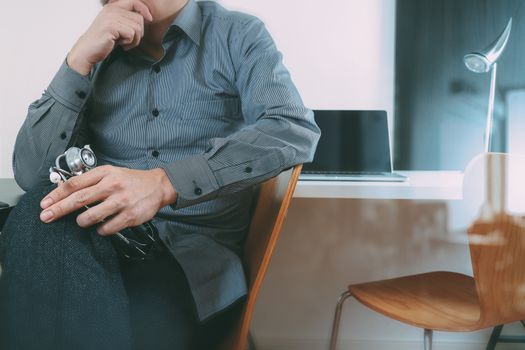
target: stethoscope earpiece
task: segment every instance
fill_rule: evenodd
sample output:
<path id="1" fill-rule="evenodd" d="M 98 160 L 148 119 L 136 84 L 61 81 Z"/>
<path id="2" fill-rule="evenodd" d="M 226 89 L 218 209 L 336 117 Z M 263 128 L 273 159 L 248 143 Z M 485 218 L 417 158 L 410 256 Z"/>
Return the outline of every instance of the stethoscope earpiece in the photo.
<path id="1" fill-rule="evenodd" d="M 62 178 L 60 174 L 58 172 L 54 171 L 50 171 L 49 178 L 52 183 L 57 184 L 62 180 Z"/>

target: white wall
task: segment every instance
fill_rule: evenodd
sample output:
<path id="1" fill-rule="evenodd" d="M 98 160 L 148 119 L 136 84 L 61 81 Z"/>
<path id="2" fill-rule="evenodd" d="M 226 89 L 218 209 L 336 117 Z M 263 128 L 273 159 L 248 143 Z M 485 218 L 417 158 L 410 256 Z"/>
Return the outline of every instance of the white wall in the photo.
<path id="1" fill-rule="evenodd" d="M 17 133 L 25 117 L 28 105 L 34 100 L 38 98 L 47 86 L 68 52 L 78 37 L 82 34 L 94 17 L 100 7 L 98 0 L 73 1 L 69 0 L 26 0 L 24 1 L 11 1 L 3 4 L 3 15 L 0 24 L 1 49 L 0 84 L 0 177 L 12 177 L 11 161 L 12 151 Z"/>

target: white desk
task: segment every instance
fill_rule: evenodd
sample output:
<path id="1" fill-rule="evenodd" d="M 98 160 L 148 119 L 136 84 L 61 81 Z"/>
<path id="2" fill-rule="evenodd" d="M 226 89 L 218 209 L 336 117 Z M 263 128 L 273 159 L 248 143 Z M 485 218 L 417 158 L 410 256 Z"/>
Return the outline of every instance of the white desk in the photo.
<path id="1" fill-rule="evenodd" d="M 14 179 L 10 178 L 0 178 L 0 201 L 13 205 L 15 205 L 23 194 L 25 192 L 20 188 L 19 188 Z"/>
<path id="2" fill-rule="evenodd" d="M 462 187 L 463 173 L 454 171 L 399 171 L 397 172 L 410 178 L 407 182 L 358 182 L 350 181 L 346 182 L 340 181 L 331 182 L 327 181 L 299 181 L 294 197 L 303 198 L 350 198 L 373 199 L 398 199 L 421 200 L 462 200 Z"/>
<path id="3" fill-rule="evenodd" d="M 338 181 L 334 182 L 320 181 L 299 181 L 294 196 L 298 198 L 350 198 L 373 199 L 398 199 L 421 200 L 462 200 L 462 182 L 463 176 L 462 172 L 446 171 L 398 171 L 410 179 L 406 182 L 348 182 Z M 16 184 L 14 179 L 0 179 L 0 200 L 15 205 L 23 192 Z"/>

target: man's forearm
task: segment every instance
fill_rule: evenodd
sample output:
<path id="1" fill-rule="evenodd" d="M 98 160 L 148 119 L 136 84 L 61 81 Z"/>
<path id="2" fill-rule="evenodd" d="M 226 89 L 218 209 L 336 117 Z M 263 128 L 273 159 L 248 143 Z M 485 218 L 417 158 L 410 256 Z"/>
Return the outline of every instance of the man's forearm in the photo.
<path id="1" fill-rule="evenodd" d="M 212 146 L 208 152 L 181 160 L 163 167 L 178 195 L 176 203 L 173 207 L 177 209 L 192 205 L 221 196 L 225 196 L 242 190 L 275 176 L 285 169 L 298 164 L 311 161 L 319 136 L 318 128 L 312 122 L 312 112 L 303 108 L 305 114 L 304 119 L 288 119 L 268 116 L 257 123 L 227 137 L 214 139 L 210 142 Z"/>
<path id="2" fill-rule="evenodd" d="M 116 45 L 121 45 L 125 50 L 137 47 L 144 34 L 144 21 L 151 22 L 153 18 L 147 6 L 138 0 L 115 1 L 104 6 L 89 28 L 78 40 L 72 48 L 70 53 L 41 99 L 33 103 L 30 107 L 25 121 L 18 135 L 13 155 L 13 166 L 16 182 L 26 191 L 47 176 L 47 169 L 55 157 L 64 151 L 70 140 L 79 116 L 83 110 L 91 90 L 91 82 L 89 78 L 95 65 L 104 60 L 112 51 Z M 72 64 L 71 68 L 68 63 Z"/>
<path id="3" fill-rule="evenodd" d="M 79 116 L 84 109 L 86 102 L 91 91 L 91 81 L 71 69 L 64 63 L 41 98 L 30 105 L 27 117 L 18 134 L 15 145 L 13 156 L 13 169 L 16 181 L 23 190 L 28 190 L 48 176 L 48 168 L 58 154 L 64 152 L 70 140 Z"/>

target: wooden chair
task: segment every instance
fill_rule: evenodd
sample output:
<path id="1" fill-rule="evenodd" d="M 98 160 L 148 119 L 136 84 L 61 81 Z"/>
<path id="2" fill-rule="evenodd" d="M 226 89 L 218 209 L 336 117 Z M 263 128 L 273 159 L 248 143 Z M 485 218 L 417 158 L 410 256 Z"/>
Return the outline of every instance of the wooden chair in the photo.
<path id="1" fill-rule="evenodd" d="M 257 297 L 267 270 L 291 200 L 293 195 L 302 166 L 298 165 L 263 183 L 260 188 L 259 196 L 251 222 L 249 231 L 245 245 L 243 260 L 248 284 L 249 292 L 244 308 L 240 317 L 225 341 L 221 346 L 220 350 L 246 350 L 248 346 L 249 329 Z"/>
<path id="2" fill-rule="evenodd" d="M 410 325 L 424 329 L 424 348 L 430 350 L 432 346 L 432 335 L 434 330 L 439 331 L 462 332 L 473 331 L 496 326 L 486 349 L 494 349 L 502 325 L 525 319 L 525 220 L 521 215 L 509 214 L 505 203 L 508 198 L 504 193 L 510 193 L 514 190 L 523 192 L 523 175 L 509 187 L 508 178 L 508 156 L 503 154 L 492 154 L 488 153 L 474 160 L 475 166 L 469 166 L 465 174 L 464 187 L 471 181 L 476 181 L 486 173 L 486 188 L 477 188 L 478 192 L 485 190 L 485 198 L 482 204 L 482 216 L 478 217 L 468 230 L 470 254 L 474 277 L 451 272 L 433 272 L 368 283 L 350 285 L 347 291 L 342 294 L 337 304 L 333 325 L 330 346 L 331 350 L 336 349 L 341 314 L 344 301 L 352 296 L 367 307 L 386 316 Z M 525 174 L 525 157 L 519 160 L 522 165 L 511 169 L 521 169 Z M 469 200 L 467 193 L 463 199 Z M 513 339 L 518 343 L 522 339 Z"/>

